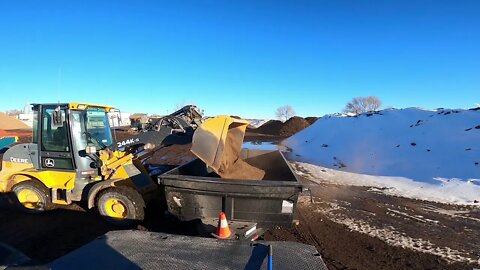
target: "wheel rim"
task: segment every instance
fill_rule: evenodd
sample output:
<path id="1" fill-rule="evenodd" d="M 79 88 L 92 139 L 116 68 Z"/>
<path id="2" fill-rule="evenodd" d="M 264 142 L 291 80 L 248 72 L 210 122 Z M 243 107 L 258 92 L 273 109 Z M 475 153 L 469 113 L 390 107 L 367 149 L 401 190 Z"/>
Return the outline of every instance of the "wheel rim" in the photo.
<path id="1" fill-rule="evenodd" d="M 123 219 L 127 217 L 128 215 L 127 207 L 124 202 L 121 201 L 115 198 L 110 198 L 112 199 L 107 199 L 104 205 L 104 207 L 106 214 L 110 217 Z"/>
<path id="2" fill-rule="evenodd" d="M 30 209 L 40 209 L 42 206 L 41 200 L 40 196 L 36 191 L 28 189 L 23 189 L 17 193 L 17 196 L 18 200 L 25 208 Z"/>

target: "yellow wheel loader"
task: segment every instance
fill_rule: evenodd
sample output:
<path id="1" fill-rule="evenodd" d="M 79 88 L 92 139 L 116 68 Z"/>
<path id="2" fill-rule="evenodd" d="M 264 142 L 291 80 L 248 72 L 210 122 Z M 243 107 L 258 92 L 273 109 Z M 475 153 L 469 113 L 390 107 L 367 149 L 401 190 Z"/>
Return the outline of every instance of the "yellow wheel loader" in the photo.
<path id="1" fill-rule="evenodd" d="M 230 126 L 239 131 L 232 133 L 240 147 L 248 122 L 231 118 L 227 116 L 220 116 L 209 122 L 216 125 L 208 124 L 196 131 L 184 120 L 173 116 L 164 119 L 154 131 L 141 133 L 120 141 L 115 140 L 115 133 L 110 129 L 108 113 L 116 110 L 113 107 L 80 103 L 66 104 L 33 104 L 34 118 L 32 143 L 18 144 L 11 147 L 4 153 L 0 175 L 0 192 L 13 194 L 19 207 L 28 213 L 37 213 L 52 209 L 57 205 L 68 205 L 75 201 L 86 201 L 89 208 L 97 207 L 100 214 L 112 222 L 123 226 L 144 218 L 145 203 L 155 194 L 157 186 L 141 162 L 157 149 L 166 145 L 190 143 L 195 132 L 196 141 L 195 154 L 216 167 L 226 142 L 225 137 Z"/>

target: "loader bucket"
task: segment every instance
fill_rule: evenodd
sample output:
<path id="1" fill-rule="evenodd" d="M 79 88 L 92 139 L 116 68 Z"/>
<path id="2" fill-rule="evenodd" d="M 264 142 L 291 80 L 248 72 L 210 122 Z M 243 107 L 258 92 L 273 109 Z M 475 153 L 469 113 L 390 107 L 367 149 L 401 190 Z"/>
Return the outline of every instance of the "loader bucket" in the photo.
<path id="1" fill-rule="evenodd" d="M 234 163 L 239 158 L 239 154 L 241 150 L 246 129 L 249 123 L 248 121 L 234 118 L 223 115 L 208 119 L 199 127 L 198 127 L 193 136 L 191 151 L 217 173 L 224 168 L 227 168 Z"/>

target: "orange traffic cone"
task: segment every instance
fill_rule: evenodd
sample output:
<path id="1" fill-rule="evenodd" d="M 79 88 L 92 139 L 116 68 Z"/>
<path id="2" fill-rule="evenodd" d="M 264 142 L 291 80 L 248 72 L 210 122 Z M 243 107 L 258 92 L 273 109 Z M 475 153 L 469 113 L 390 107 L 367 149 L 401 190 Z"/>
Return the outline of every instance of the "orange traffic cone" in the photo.
<path id="1" fill-rule="evenodd" d="M 220 215 L 217 230 L 216 229 L 216 234 L 213 234 L 213 236 L 219 239 L 226 239 L 230 237 L 232 233 L 228 225 L 228 224 L 225 213 L 224 212 L 220 212 Z"/>

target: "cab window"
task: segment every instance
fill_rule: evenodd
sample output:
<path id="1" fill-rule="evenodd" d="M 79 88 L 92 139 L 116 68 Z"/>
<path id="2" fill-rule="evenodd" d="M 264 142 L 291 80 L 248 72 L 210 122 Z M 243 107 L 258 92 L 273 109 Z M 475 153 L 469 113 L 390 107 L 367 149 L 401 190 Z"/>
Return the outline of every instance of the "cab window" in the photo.
<path id="1" fill-rule="evenodd" d="M 52 118 L 53 112 L 56 110 L 54 109 L 47 108 L 43 110 L 42 129 L 42 151 L 63 152 L 70 152 L 69 146 L 68 139 L 67 125 L 65 117 L 67 111 L 61 110 L 62 122 L 58 125 L 54 125 Z"/>

